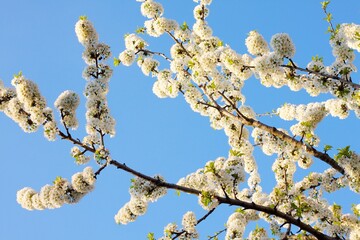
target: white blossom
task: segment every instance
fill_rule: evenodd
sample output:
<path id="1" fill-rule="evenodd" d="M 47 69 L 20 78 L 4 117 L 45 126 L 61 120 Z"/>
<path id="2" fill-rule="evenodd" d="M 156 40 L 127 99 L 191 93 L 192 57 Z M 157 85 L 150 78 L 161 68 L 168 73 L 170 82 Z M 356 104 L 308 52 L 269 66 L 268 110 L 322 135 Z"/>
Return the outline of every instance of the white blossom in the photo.
<path id="1" fill-rule="evenodd" d="M 294 56 L 295 52 L 295 47 L 289 35 L 285 33 L 279 33 L 272 36 L 270 43 L 271 46 L 278 55 L 282 57 L 291 58 Z"/>

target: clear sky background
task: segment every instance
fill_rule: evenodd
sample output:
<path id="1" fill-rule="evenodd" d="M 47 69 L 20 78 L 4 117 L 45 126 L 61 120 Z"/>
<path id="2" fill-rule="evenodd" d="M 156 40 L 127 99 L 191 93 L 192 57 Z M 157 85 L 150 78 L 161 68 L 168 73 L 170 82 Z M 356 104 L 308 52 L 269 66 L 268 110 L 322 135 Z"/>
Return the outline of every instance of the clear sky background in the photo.
<path id="1" fill-rule="evenodd" d="M 82 171 L 83 166 L 76 166 L 69 154 L 72 145 L 65 141 L 48 142 L 42 135 L 42 131 L 32 134 L 26 134 L 13 122 L 4 115 L 0 113 L 0 188 L 0 239 L 12 240 L 29 239 L 146 239 L 147 232 L 154 232 L 157 237 L 161 236 L 164 226 L 171 222 L 181 223 L 182 214 L 192 209 L 199 218 L 206 213 L 197 204 L 197 197 L 183 194 L 179 197 L 172 191 L 165 197 L 150 205 L 147 214 L 136 221 L 125 226 L 116 225 L 113 218 L 116 213 L 129 199 L 130 175 L 110 167 L 104 170 L 98 179 L 95 190 L 86 196 L 77 205 L 66 205 L 59 209 L 29 212 L 16 203 L 16 191 L 28 185 L 38 191 L 43 185 L 52 183 L 57 175 L 69 179 L 76 172 Z M 8 87 L 13 75 L 21 70 L 26 77 L 36 82 L 51 108 L 60 93 L 68 89 L 81 93 L 81 105 L 78 110 L 79 128 L 73 135 L 82 139 L 85 133 L 84 128 L 85 99 L 82 95 L 85 81 L 81 76 L 85 64 L 81 57 L 83 47 L 77 40 L 74 30 L 74 26 L 80 15 L 86 15 L 94 23 L 101 41 L 110 45 L 114 56 L 124 49 L 123 35 L 143 25 L 145 18 L 141 16 L 139 3 L 134 0 L 110 1 L 78 0 L 49 1 L 1 0 L 0 23 L 0 77 Z M 106 142 L 113 158 L 149 175 L 160 173 L 171 183 L 201 167 L 208 161 L 227 155 L 229 148 L 224 132 L 211 129 L 209 120 L 191 111 L 181 96 L 176 99 L 158 99 L 151 91 L 154 79 L 144 76 L 135 64 L 132 68 L 117 67 L 111 80 L 108 99 L 112 114 L 117 121 L 115 138 L 107 138 Z M 269 41 L 272 35 L 279 32 L 288 32 L 298 48 L 294 60 L 303 67 L 317 54 L 324 57 L 325 64 L 329 64 L 334 60 L 328 42 L 327 27 L 319 0 L 288 1 L 242 0 L 213 0 L 208 20 L 215 34 L 240 53 L 246 53 L 244 41 L 249 31 L 257 30 Z M 317 100 L 307 96 L 304 91 L 290 92 L 288 88 L 276 89 L 262 87 L 255 78 L 251 78 L 243 91 L 247 98 L 247 104 L 252 106 L 259 113 L 270 112 L 285 103 L 308 103 Z M 344 121 L 328 118 L 319 125 L 317 133 L 321 138 L 321 146 L 328 144 L 338 148 L 350 145 L 353 150 L 360 152 L 359 134 L 360 124 L 353 114 Z M 330 7 L 335 23 L 350 22 L 360 23 L 360 0 L 347 0 L 333 2 Z M 185 20 L 191 27 L 193 23 L 192 11 L 195 4 L 192 0 L 162 0 L 166 17 L 178 20 L 180 24 Z M 223 228 L 228 216 L 235 208 L 222 205 L 208 220 L 199 226 L 201 240 Z M 271 165 L 275 157 L 267 157 L 257 151 L 256 156 L 263 180 L 263 187 L 266 192 L 271 191 L 274 181 Z M 330 198 L 329 202 L 343 203 L 347 212 L 352 203 L 360 203 L 359 196 L 342 190 L 339 195 Z M 168 53 L 167 47 L 174 43 L 165 36 L 158 39 L 149 39 L 150 49 Z M 285 128 L 291 125 L 275 118 L 261 118 L 266 123 Z M 324 169 L 324 165 L 316 164 L 310 170 L 317 171 Z M 330 96 L 324 95 L 316 99 L 325 100 Z M 355 74 L 354 81 L 359 84 L 359 76 Z M 298 177 L 309 174 L 303 171 Z"/>

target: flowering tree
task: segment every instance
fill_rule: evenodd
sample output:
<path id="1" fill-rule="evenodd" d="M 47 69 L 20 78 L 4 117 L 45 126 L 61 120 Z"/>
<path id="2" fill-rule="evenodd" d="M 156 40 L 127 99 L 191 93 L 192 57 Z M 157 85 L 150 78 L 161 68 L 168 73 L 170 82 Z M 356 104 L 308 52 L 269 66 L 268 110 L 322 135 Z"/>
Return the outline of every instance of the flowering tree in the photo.
<path id="1" fill-rule="evenodd" d="M 203 167 L 180 179 L 176 184 L 168 182 L 160 175 L 151 176 L 116 160 L 107 147 L 107 136 L 115 136 L 115 121 L 108 106 L 107 95 L 113 70 L 106 62 L 111 57 L 110 46 L 101 42 L 93 25 L 86 17 L 80 17 L 74 28 L 79 41 L 84 47 L 83 58 L 87 66 L 82 75 L 87 80 L 84 92 L 86 99 L 86 135 L 82 140 L 72 131 L 78 128 L 76 113 L 80 98 L 77 93 L 69 90 L 60 94 L 54 104 L 60 115 L 60 124 L 40 92 L 36 84 L 21 73 L 15 75 L 12 81 L 13 89 L 0 84 L 0 109 L 26 132 L 34 132 L 42 126 L 46 138 L 51 141 L 58 139 L 70 141 L 73 145 L 71 154 L 77 164 L 86 165 L 93 159 L 98 165 L 97 170 L 89 166 L 72 176 L 70 180 L 60 177 L 56 178 L 52 185 L 45 185 L 38 191 L 28 187 L 18 190 L 17 201 L 26 210 L 39 210 L 59 208 L 65 204 L 74 204 L 94 189 L 96 181 L 105 168 L 114 167 L 134 175 L 131 182 L 129 201 L 115 214 L 115 223 L 128 224 L 147 212 L 148 204 L 164 196 L 170 189 L 198 196 L 198 204 L 208 212 L 200 217 L 191 211 L 185 213 L 180 226 L 170 222 L 165 228 L 163 237 L 148 233 L 148 239 L 187 239 L 200 238 L 196 227 L 205 220 L 216 210 L 225 205 L 236 206 L 233 213 L 229 216 L 224 229 L 212 234 L 208 239 L 217 239 L 223 233 L 226 239 L 265 239 L 272 237 L 288 239 L 360 239 L 360 205 L 353 204 L 352 213 L 343 213 L 342 206 L 328 203 L 326 196 L 336 195 L 340 189 L 360 193 L 360 156 L 348 146 L 338 147 L 336 153 L 328 154 L 333 147 L 327 144 L 323 149 L 319 148 L 320 139 L 316 134 L 317 125 L 327 117 L 346 119 L 351 112 L 360 118 L 360 85 L 352 81 L 352 75 L 356 68 L 353 63 L 356 51 L 360 52 L 360 26 L 355 24 L 342 24 L 334 26 L 328 8 L 329 0 L 321 3 L 329 25 L 330 41 L 334 57 L 334 62 L 327 67 L 321 57 L 315 56 L 305 67 L 296 64 L 294 43 L 286 32 L 274 34 L 268 43 L 258 31 L 251 31 L 245 41 L 248 53 L 238 53 L 214 35 L 206 20 L 211 0 L 196 1 L 198 5 L 193 9 L 195 21 L 191 26 L 164 17 L 164 10 L 161 4 L 150 0 L 141 0 L 141 14 L 147 18 L 143 26 L 134 33 L 125 36 L 125 48 L 114 61 L 114 65 L 131 66 L 135 61 L 144 74 L 154 78 L 153 93 L 160 98 L 174 98 L 182 96 L 194 112 L 210 119 L 211 127 L 225 132 L 230 148 L 227 156 L 208 161 Z M 286 103 L 267 115 L 295 123 L 287 130 L 261 121 L 262 114 L 255 113 L 251 106 L 246 105 L 245 96 L 241 91 L 249 78 L 257 78 L 264 87 L 287 87 L 293 91 L 305 90 L 312 97 L 327 93 L 333 96 L 328 100 L 299 105 Z M 253 153 L 258 148 L 266 155 L 276 156 L 271 170 L 275 176 L 276 183 L 271 192 L 262 191 L 261 180 L 267 176 L 260 176 L 259 169 L 261 165 Z M 165 51 L 152 50 L 141 34 L 156 38 L 166 34 L 172 43 L 169 56 Z M 248 236 L 244 235 L 246 225 L 260 219 L 268 223 L 251 231 Z M 312 162 L 320 162 L 328 168 L 322 172 L 312 171 Z M 299 180 L 294 177 L 296 170 L 306 172 L 306 176 Z"/>

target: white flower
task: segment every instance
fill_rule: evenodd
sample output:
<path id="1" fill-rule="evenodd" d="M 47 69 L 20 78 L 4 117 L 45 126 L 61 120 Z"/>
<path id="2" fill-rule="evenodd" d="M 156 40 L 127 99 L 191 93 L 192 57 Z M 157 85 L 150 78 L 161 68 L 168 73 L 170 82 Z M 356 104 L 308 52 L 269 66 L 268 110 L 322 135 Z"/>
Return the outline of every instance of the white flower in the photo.
<path id="1" fill-rule="evenodd" d="M 330 99 L 325 102 L 325 107 L 328 112 L 334 117 L 339 117 L 340 119 L 344 119 L 348 117 L 350 112 L 349 113 L 349 109 L 345 101 L 340 99 Z"/>
<path id="2" fill-rule="evenodd" d="M 195 215 L 194 212 L 189 211 L 183 215 L 182 224 L 184 228 L 184 230 L 188 232 L 188 233 L 192 233 L 196 231 L 195 227 L 197 223 L 197 220 Z"/>
<path id="3" fill-rule="evenodd" d="M 219 205 L 219 201 L 214 197 L 216 193 L 215 194 L 215 190 L 206 190 L 208 191 L 203 191 L 201 192 L 203 193 L 199 194 L 198 201 L 199 205 L 204 209 L 209 211 L 215 208 Z"/>
<path id="4" fill-rule="evenodd" d="M 163 196 L 167 193 L 167 189 L 164 187 L 159 187 L 156 185 L 148 181 L 138 177 L 135 177 L 132 181 L 132 186 L 129 191 L 131 196 L 134 198 L 139 199 L 146 202 L 151 201 L 149 202 L 154 202 L 158 200 L 158 198 L 162 197 Z M 154 177 L 159 179 L 159 181 L 163 181 L 162 177 L 158 175 Z"/>
<path id="5" fill-rule="evenodd" d="M 130 202 L 128 204 L 130 211 L 135 215 L 140 216 L 145 214 L 147 210 L 148 203 L 140 199 L 136 198 L 131 198 Z"/>
<path id="6" fill-rule="evenodd" d="M 178 27 L 178 25 L 176 21 L 174 20 L 168 19 L 161 17 L 152 22 L 152 27 L 155 34 L 152 35 L 155 37 L 157 37 L 163 34 L 163 33 L 173 31 L 177 29 Z"/>
<path id="7" fill-rule="evenodd" d="M 158 65 L 159 67 L 159 63 L 158 61 L 151 58 L 145 58 L 143 61 L 142 66 L 141 64 L 141 69 L 144 75 L 149 76 L 150 73 L 158 71 L 157 70 Z"/>
<path id="8" fill-rule="evenodd" d="M 161 4 L 152 0 L 147 0 L 141 4 L 141 11 L 142 15 L 148 18 L 155 18 L 160 17 L 163 13 L 163 8 Z"/>
<path id="9" fill-rule="evenodd" d="M 86 64 L 91 65 L 96 63 L 96 61 L 104 60 L 108 59 L 111 55 L 110 47 L 104 43 L 100 43 L 95 45 L 90 45 L 86 47 L 82 55 L 82 57 Z"/>
<path id="10" fill-rule="evenodd" d="M 87 193 L 93 190 L 95 181 L 96 180 L 92 171 L 91 167 L 88 167 L 84 169 L 83 172 L 79 172 L 73 175 L 71 183 L 73 188 L 78 192 L 83 193 Z"/>
<path id="11" fill-rule="evenodd" d="M 145 48 L 148 44 L 140 37 L 134 34 L 130 34 L 125 37 L 125 45 L 126 49 L 132 50 L 136 52 L 138 50 Z"/>
<path id="12" fill-rule="evenodd" d="M 287 104 L 286 102 L 283 106 L 277 109 L 277 113 L 281 119 L 283 119 L 289 121 L 294 119 L 296 114 L 296 106 L 292 104 Z"/>
<path id="13" fill-rule="evenodd" d="M 133 50 L 127 49 L 125 50 L 119 54 L 119 58 L 122 64 L 126 66 L 129 66 L 134 62 L 135 58 L 135 52 Z"/>
<path id="14" fill-rule="evenodd" d="M 116 223 L 118 224 L 122 224 L 124 225 L 129 223 L 130 222 L 134 222 L 136 220 L 137 216 L 138 215 L 133 214 L 130 209 L 129 207 L 129 203 L 127 203 L 121 208 L 115 216 L 114 218 Z"/>
<path id="15" fill-rule="evenodd" d="M 71 112 L 75 110 L 78 106 L 80 102 L 80 100 L 79 96 L 75 92 L 68 90 L 67 90 L 62 93 L 59 96 L 56 100 L 54 104 L 57 109 L 61 111 L 62 110 Z"/>
<path id="16" fill-rule="evenodd" d="M 80 100 L 79 96 L 75 92 L 68 90 L 67 90 L 62 93 L 59 96 L 56 100 L 54 104 L 57 109 L 61 112 L 62 121 L 66 126 L 67 127 L 75 129 L 78 125 L 78 122 L 76 118 L 76 110 L 80 102 Z"/>
<path id="17" fill-rule="evenodd" d="M 55 186 L 47 185 L 46 185 L 41 188 L 39 196 L 43 206 L 46 208 L 51 209 L 55 208 L 55 207 L 51 201 L 50 198 L 50 193 L 54 187 Z"/>
<path id="18" fill-rule="evenodd" d="M 267 43 L 261 34 L 256 31 L 251 31 L 245 41 L 245 44 L 249 53 L 257 56 L 266 54 L 269 52 L 269 48 Z"/>
<path id="19" fill-rule="evenodd" d="M 339 30 L 338 35 L 342 38 L 349 48 L 357 50 L 359 53 L 360 51 L 360 40 L 358 35 L 360 32 L 360 25 L 359 25 L 352 23 L 350 24 L 341 24 Z"/>
<path id="20" fill-rule="evenodd" d="M 291 58 L 294 56 L 295 52 L 295 47 L 289 35 L 285 33 L 279 33 L 272 36 L 270 43 L 271 46 L 278 55 L 282 57 Z"/>
<path id="21" fill-rule="evenodd" d="M 194 8 L 193 12 L 194 16 L 194 18 L 197 20 L 204 20 L 209 14 L 209 9 L 203 5 L 198 5 Z"/>
<path id="22" fill-rule="evenodd" d="M 91 22 L 84 17 L 81 17 L 78 21 L 75 26 L 75 31 L 78 38 L 79 42 L 85 46 L 90 45 L 95 45 L 98 41 L 98 36 L 96 31 Z"/>
<path id="23" fill-rule="evenodd" d="M 207 39 L 211 37 L 212 35 L 212 31 L 211 27 L 207 25 L 205 21 L 199 20 L 193 25 L 193 30 L 195 34 L 196 34 L 202 39 Z"/>
<path id="24" fill-rule="evenodd" d="M 34 210 L 34 208 L 32 204 L 32 199 L 31 201 L 32 196 L 36 194 L 36 191 L 28 187 L 27 187 L 18 191 L 17 194 L 16 199 L 17 197 L 17 202 L 24 208 L 28 210 Z"/>

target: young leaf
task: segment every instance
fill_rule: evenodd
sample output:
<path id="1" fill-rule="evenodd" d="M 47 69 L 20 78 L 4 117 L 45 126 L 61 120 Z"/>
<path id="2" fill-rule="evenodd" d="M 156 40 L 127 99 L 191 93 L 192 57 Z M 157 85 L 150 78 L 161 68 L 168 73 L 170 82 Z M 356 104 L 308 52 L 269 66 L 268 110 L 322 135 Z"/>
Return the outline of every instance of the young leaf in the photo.
<path id="1" fill-rule="evenodd" d="M 323 11 L 324 10 L 326 10 L 328 5 L 329 5 L 330 1 L 325 1 L 321 2 L 321 3 Z"/>
<path id="2" fill-rule="evenodd" d="M 120 59 L 119 59 L 115 57 L 114 58 L 113 62 L 114 66 L 118 66 L 121 62 Z"/>
<path id="3" fill-rule="evenodd" d="M 324 151 L 325 153 L 333 148 L 331 145 L 325 145 L 324 147 Z"/>
<path id="4" fill-rule="evenodd" d="M 184 23 L 179 27 L 184 31 L 189 28 L 186 22 L 182 22 Z"/>
<path id="5" fill-rule="evenodd" d="M 154 233 L 151 232 L 147 234 L 147 239 L 150 240 L 155 240 Z"/>
<path id="6" fill-rule="evenodd" d="M 341 157 L 345 157 L 350 158 L 352 153 L 351 149 L 350 151 L 350 146 L 345 146 L 347 147 L 336 149 L 338 150 L 338 154 L 335 155 L 335 159 L 336 161 L 340 159 Z"/>

